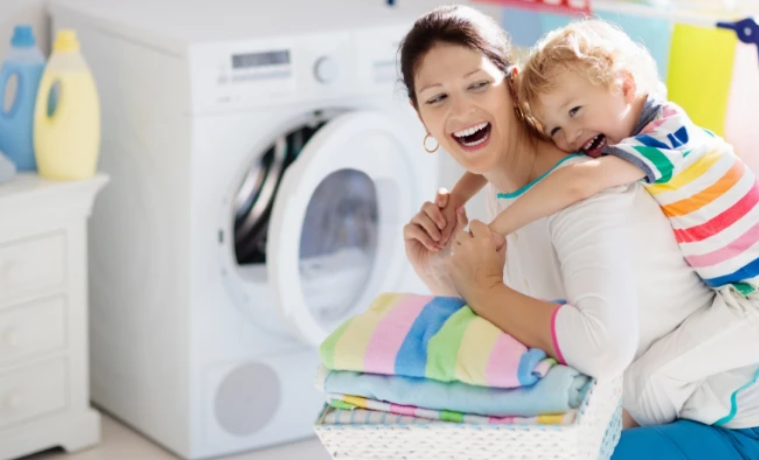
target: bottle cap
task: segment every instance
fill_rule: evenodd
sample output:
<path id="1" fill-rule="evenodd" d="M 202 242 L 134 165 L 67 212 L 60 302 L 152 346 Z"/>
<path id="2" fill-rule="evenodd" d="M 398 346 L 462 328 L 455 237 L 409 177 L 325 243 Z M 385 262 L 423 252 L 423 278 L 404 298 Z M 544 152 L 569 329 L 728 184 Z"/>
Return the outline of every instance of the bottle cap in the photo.
<path id="1" fill-rule="evenodd" d="M 69 29 L 65 29 L 58 31 L 56 38 L 53 45 L 53 50 L 56 52 L 77 52 L 79 49 L 79 43 L 76 36 L 76 31 Z"/>
<path id="2" fill-rule="evenodd" d="M 18 48 L 27 48 L 35 46 L 36 42 L 33 33 L 32 26 L 23 24 L 25 25 L 18 25 L 14 27 L 14 32 L 11 41 L 11 46 Z"/>

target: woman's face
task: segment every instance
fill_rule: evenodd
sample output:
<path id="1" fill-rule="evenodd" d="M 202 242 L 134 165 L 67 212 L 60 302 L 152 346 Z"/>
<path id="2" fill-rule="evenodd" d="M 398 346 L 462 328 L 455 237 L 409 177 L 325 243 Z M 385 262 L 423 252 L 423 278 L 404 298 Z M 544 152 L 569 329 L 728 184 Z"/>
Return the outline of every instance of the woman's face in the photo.
<path id="1" fill-rule="evenodd" d="M 485 173 L 496 167 L 505 151 L 506 141 L 516 119 L 508 84 L 502 72 L 486 57 L 479 52 L 462 46 L 441 43 L 432 48 L 422 60 L 415 75 L 415 84 L 419 115 L 427 130 L 454 158 L 466 170 L 479 174 Z"/>

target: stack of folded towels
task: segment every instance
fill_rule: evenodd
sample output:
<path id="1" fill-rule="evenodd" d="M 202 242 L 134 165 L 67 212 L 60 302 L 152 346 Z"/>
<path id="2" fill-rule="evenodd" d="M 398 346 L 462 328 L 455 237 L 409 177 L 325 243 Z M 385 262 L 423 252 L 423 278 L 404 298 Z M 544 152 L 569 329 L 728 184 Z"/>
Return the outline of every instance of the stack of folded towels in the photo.
<path id="1" fill-rule="evenodd" d="M 330 409 L 324 413 L 321 423 L 423 423 L 432 420 L 481 424 L 571 424 L 590 383 L 588 377 L 547 357 L 544 351 L 528 348 L 486 320 L 476 315 L 461 298 L 428 296 L 413 294 L 383 294 L 378 297 L 367 311 L 346 321 L 326 339 L 320 347 L 321 365 L 316 378 L 316 386 L 325 393 Z"/>

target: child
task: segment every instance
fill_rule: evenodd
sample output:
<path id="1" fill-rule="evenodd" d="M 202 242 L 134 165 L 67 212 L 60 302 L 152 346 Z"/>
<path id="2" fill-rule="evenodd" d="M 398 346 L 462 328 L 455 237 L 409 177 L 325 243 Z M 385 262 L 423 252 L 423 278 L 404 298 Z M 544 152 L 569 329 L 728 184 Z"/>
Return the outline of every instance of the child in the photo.
<path id="1" fill-rule="evenodd" d="M 711 132 L 695 126 L 679 106 L 657 99 L 656 66 L 650 55 L 622 32 L 601 21 L 590 20 L 573 24 L 550 34 L 539 44 L 520 77 L 520 100 L 526 104 L 546 135 L 568 153 L 582 152 L 597 159 L 560 168 L 529 190 L 490 224 L 492 231 L 504 236 L 540 218 L 548 216 L 611 187 L 624 185 L 641 179 L 672 222 L 675 234 L 686 258 L 708 285 L 714 288 L 730 287 L 746 296 L 759 289 L 759 218 L 759 187 L 754 175 L 734 153 L 731 146 Z M 479 176 L 467 173 L 450 193 L 458 205 L 469 200 L 486 182 Z M 629 67 L 633 63 L 640 68 L 646 65 L 645 80 L 638 76 L 643 71 Z"/>
<path id="2" fill-rule="evenodd" d="M 642 359 L 636 373 L 651 378 L 635 390 L 635 398 L 648 399 L 651 408 L 632 415 L 646 423 L 669 423 L 677 416 L 685 416 L 709 424 L 742 424 L 735 402 L 759 375 L 759 294 L 753 295 L 759 287 L 759 186 L 754 175 L 734 153 L 732 147 L 716 135 L 695 125 L 678 105 L 661 100 L 656 65 L 648 52 L 619 30 L 600 20 L 579 21 L 547 35 L 536 47 L 519 79 L 520 100 L 538 123 L 543 133 L 568 153 L 582 152 L 595 159 L 559 168 L 533 186 L 489 224 L 492 230 L 504 236 L 531 222 L 556 213 L 607 188 L 624 185 L 641 179 L 671 222 L 678 243 L 688 263 L 720 297 L 706 314 L 685 322 L 669 344 L 659 345 L 651 359 Z M 471 198 L 485 183 L 483 178 L 470 174 L 464 176 L 452 191 L 450 202 L 457 206 Z M 740 357 L 730 356 L 731 364 L 706 362 L 704 351 L 720 353 L 724 350 L 743 350 Z M 698 372 L 686 371 L 688 365 L 704 371 L 697 380 L 692 378 Z M 720 408 L 703 402 L 708 399 L 719 402 Z"/>

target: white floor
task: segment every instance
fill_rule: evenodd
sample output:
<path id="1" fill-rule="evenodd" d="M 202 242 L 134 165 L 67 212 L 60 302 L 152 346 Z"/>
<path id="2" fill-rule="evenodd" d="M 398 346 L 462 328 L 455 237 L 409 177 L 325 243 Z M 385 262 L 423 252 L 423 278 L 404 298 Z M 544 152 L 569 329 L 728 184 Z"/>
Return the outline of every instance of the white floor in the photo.
<path id="1" fill-rule="evenodd" d="M 50 451 L 22 458 L 22 460 L 165 460 L 175 460 L 177 457 L 163 449 L 159 446 L 106 415 L 102 415 L 102 440 L 99 445 L 75 454 L 68 455 L 60 450 Z M 223 460 L 331 460 L 330 456 L 315 436 L 309 440 L 282 446 L 224 458 Z"/>

